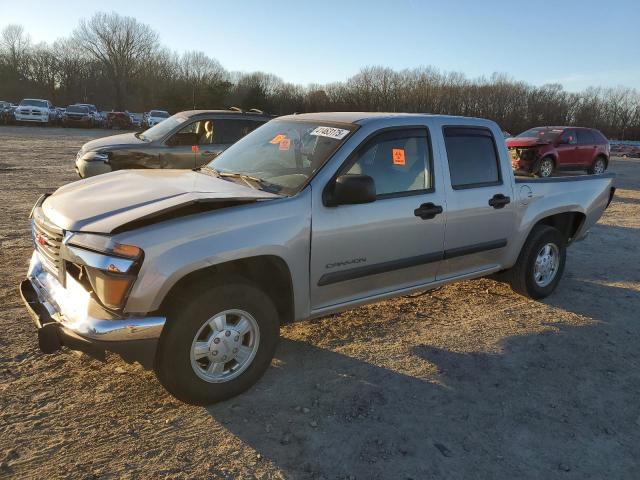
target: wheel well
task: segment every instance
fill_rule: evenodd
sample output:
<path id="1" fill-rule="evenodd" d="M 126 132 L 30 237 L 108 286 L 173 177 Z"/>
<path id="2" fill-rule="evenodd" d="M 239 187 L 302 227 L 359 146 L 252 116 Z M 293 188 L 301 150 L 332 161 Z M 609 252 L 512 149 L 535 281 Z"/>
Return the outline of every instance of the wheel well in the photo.
<path id="1" fill-rule="evenodd" d="M 187 298 L 195 292 L 200 292 L 205 289 L 225 281 L 225 278 L 239 277 L 254 284 L 264 291 L 273 301 L 277 309 L 282 324 L 292 321 L 294 317 L 293 289 L 290 271 L 285 261 L 278 256 L 265 255 L 226 262 L 192 272 L 179 280 L 171 289 L 163 300 L 160 310 L 167 311 L 174 300 L 180 298 Z"/>
<path id="2" fill-rule="evenodd" d="M 606 167 L 608 167 L 609 159 L 606 154 L 600 153 L 595 157 L 594 161 L 594 163 L 596 159 L 600 158 L 604 159 Z"/>
<path id="3" fill-rule="evenodd" d="M 553 161 L 554 167 L 557 165 L 557 160 L 553 153 L 547 153 L 547 154 L 542 157 L 541 156 L 540 162 L 542 162 L 545 158 L 549 158 Z"/>
<path id="4" fill-rule="evenodd" d="M 564 212 L 546 217 L 538 221 L 536 225 L 547 225 L 555 228 L 561 232 L 568 243 L 573 239 L 586 218 L 584 214 L 579 212 Z"/>

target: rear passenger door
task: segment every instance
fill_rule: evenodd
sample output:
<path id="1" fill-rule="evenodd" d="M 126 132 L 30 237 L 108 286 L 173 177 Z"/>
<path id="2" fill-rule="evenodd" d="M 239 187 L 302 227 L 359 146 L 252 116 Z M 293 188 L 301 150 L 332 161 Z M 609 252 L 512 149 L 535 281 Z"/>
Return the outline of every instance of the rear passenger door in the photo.
<path id="1" fill-rule="evenodd" d="M 448 174 L 446 184 L 447 215 L 444 248 L 444 259 L 436 278 L 443 279 L 474 273 L 503 264 L 504 258 L 509 240 L 513 237 L 515 225 L 515 204 L 513 196 L 510 166 L 506 158 L 501 163 L 500 154 L 493 132 L 488 128 L 470 125 L 443 126 L 444 152 L 444 163 L 448 165 Z"/>
<path id="2" fill-rule="evenodd" d="M 310 277 L 311 309 L 317 310 L 338 304 L 350 302 L 433 281 L 441 259 L 444 230 L 444 191 L 441 185 L 436 185 L 431 145 L 427 127 L 406 127 L 382 131 L 371 136 L 350 156 L 339 170 L 339 174 L 359 174 L 373 177 L 378 198 L 372 203 L 326 207 L 320 199 L 321 194 L 314 198 L 312 210 L 312 223 Z M 439 212 L 429 214 L 429 209 Z"/>
<path id="3" fill-rule="evenodd" d="M 582 167 L 590 166 L 595 156 L 597 148 L 595 138 L 591 131 L 584 129 L 578 129 L 577 132 L 578 150 L 577 159 L 577 164 Z"/>

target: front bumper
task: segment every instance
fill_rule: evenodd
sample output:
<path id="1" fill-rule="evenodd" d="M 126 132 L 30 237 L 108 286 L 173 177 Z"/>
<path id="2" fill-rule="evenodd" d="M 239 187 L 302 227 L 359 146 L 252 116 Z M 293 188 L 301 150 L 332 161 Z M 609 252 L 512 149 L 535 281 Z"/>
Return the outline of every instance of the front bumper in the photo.
<path id="1" fill-rule="evenodd" d="M 95 304 L 89 293 L 73 278 L 67 274 L 65 287 L 51 274 L 44 269 L 38 252 L 33 252 L 27 278 L 20 285 L 20 292 L 24 302 L 36 325 L 38 332 L 39 346 L 44 353 L 52 353 L 64 346 L 81 351 L 100 359 L 104 359 L 106 351 L 117 353 L 128 362 L 137 361 L 147 368 L 152 368 L 158 340 L 167 318 L 160 316 L 148 316 L 115 318 L 106 311 Z"/>
<path id="2" fill-rule="evenodd" d="M 15 113 L 14 116 L 16 121 L 21 122 L 47 123 L 49 121 L 49 117 L 45 115 L 41 116 L 40 115 L 22 114 Z"/>

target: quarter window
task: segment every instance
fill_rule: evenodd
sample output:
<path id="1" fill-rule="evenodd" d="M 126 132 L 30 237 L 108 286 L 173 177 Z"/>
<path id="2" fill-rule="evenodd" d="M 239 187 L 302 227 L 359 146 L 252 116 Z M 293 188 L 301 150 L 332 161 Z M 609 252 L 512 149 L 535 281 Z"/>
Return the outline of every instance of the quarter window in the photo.
<path id="1" fill-rule="evenodd" d="M 444 127 L 444 133 L 445 145 L 447 154 L 452 188 L 469 188 L 495 185 L 501 183 L 500 163 L 493 135 L 488 129 L 472 127 Z"/>
<path id="2" fill-rule="evenodd" d="M 368 175 L 374 179 L 377 195 L 384 195 L 416 191 L 420 191 L 431 188 L 430 162 L 430 150 L 426 129 L 410 129 L 399 131 L 391 131 L 380 134 L 367 142 L 356 154 L 355 161 L 346 173 Z"/>

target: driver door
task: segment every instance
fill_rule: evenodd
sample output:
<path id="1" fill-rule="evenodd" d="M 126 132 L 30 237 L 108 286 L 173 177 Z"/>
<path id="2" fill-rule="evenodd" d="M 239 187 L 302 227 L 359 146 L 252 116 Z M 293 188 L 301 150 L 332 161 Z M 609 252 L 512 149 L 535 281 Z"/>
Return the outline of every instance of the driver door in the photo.
<path id="1" fill-rule="evenodd" d="M 426 127 L 410 127 L 379 133 L 357 149 L 354 163 L 349 159 L 340 174 L 367 175 L 375 181 L 377 198 L 373 203 L 333 206 L 325 206 L 315 195 L 312 210 L 311 262 L 310 283 L 312 311 L 425 284 L 434 281 L 438 267 L 441 263 L 444 237 L 444 189 L 435 185 L 430 140 Z M 434 214 L 427 214 L 425 210 L 435 210 Z"/>
<path id="2" fill-rule="evenodd" d="M 563 131 L 556 149 L 558 153 L 558 168 L 574 165 L 579 163 L 579 147 L 578 145 L 576 131 L 571 129 Z"/>

